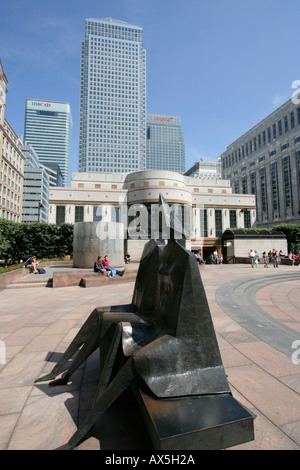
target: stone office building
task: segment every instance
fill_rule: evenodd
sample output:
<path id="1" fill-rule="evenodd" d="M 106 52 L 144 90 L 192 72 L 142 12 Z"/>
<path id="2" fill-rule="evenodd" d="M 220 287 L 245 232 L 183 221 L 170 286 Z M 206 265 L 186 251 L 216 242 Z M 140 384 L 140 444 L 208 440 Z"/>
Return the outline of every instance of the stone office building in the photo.
<path id="1" fill-rule="evenodd" d="M 296 100 L 291 99 L 284 104 L 227 147 L 227 149 L 219 158 L 221 165 L 222 177 L 230 180 L 232 185 L 233 193 L 252 194 L 256 196 L 257 208 L 257 225 L 263 227 L 270 227 L 279 223 L 300 223 L 300 104 L 296 104 Z"/>
<path id="2" fill-rule="evenodd" d="M 8 80 L 4 72 L 1 60 L 0 61 L 0 218 L 16 222 L 21 222 L 22 218 L 22 201 L 24 174 L 24 166 L 25 158 L 19 147 L 17 135 L 5 118 L 7 86 Z"/>
<path id="3" fill-rule="evenodd" d="M 208 256 L 216 248 L 221 251 L 221 237 L 224 230 L 231 227 L 253 227 L 256 219 L 255 196 L 247 194 L 233 194 L 229 181 L 218 179 L 205 179 L 189 177 L 170 171 L 148 170 L 126 174 L 122 173 L 111 174 L 89 173 L 73 173 L 70 188 L 51 188 L 49 199 L 49 223 L 62 223 L 89 222 L 105 220 L 116 222 L 124 221 L 123 214 L 123 208 L 127 211 L 128 218 L 124 223 L 133 228 L 136 224 L 133 220 L 140 208 L 145 207 L 149 210 L 157 204 L 160 192 L 170 205 L 175 205 L 177 213 L 181 215 L 185 227 L 189 232 L 190 238 L 188 247 L 195 251 L 202 247 L 204 256 Z M 125 237 L 125 249 L 128 249 L 132 257 L 138 259 L 147 240 L 147 233 L 141 231 L 141 240 L 134 240 L 126 230 Z"/>

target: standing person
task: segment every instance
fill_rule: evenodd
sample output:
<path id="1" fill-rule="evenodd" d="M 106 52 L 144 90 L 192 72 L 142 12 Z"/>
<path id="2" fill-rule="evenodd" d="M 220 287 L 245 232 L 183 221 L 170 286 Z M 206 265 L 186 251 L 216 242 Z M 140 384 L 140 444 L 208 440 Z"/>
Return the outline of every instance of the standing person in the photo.
<path id="1" fill-rule="evenodd" d="M 126 264 L 130 263 L 130 259 L 131 259 L 130 255 L 127 251 L 125 255 L 125 261 L 124 259 L 125 263 Z"/>
<path id="2" fill-rule="evenodd" d="M 268 268 L 269 259 L 266 252 L 264 250 L 262 257 L 263 255 L 264 264 L 264 268 L 268 267 L 266 268 Z"/>
<path id="3" fill-rule="evenodd" d="M 252 249 L 251 248 L 249 254 L 251 261 L 251 267 L 254 268 L 255 260 L 255 251 Z"/>
<path id="4" fill-rule="evenodd" d="M 259 256 L 256 250 L 255 252 L 255 264 L 257 268 L 259 261 Z"/>
<path id="5" fill-rule="evenodd" d="M 269 250 L 268 255 L 269 259 L 269 263 L 271 263 L 273 259 L 272 256 L 272 252 L 273 251 Z"/>
<path id="6" fill-rule="evenodd" d="M 223 257 L 222 252 L 219 259 L 219 264 L 223 264 Z"/>
<path id="7" fill-rule="evenodd" d="M 109 264 L 108 255 L 105 255 L 103 261 L 102 260 L 102 265 L 105 270 L 110 271 L 112 272 L 113 270 L 115 271 L 117 275 L 122 276 L 124 275 L 125 270 L 121 271 L 118 270 L 109 266 Z"/>
<path id="8" fill-rule="evenodd" d="M 96 261 L 94 263 L 94 272 L 99 273 L 97 272 L 101 272 L 103 275 L 105 272 L 105 270 L 102 264 L 102 257 L 100 256 L 98 256 Z"/>
<path id="9" fill-rule="evenodd" d="M 278 269 L 278 264 L 277 249 L 276 251 L 273 247 L 272 254 L 273 264 L 274 268 L 277 267 Z"/>

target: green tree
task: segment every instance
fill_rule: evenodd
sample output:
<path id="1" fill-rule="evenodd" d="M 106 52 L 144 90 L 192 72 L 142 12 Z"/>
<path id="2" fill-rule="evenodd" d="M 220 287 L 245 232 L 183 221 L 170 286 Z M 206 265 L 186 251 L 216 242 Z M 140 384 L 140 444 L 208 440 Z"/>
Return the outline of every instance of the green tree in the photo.
<path id="1" fill-rule="evenodd" d="M 288 247 L 288 252 L 293 251 L 291 252 L 298 253 L 300 250 L 300 225 L 298 224 L 280 224 L 273 227 L 272 226 L 272 230 L 276 231 L 280 231 L 284 233 L 286 235 Z"/>

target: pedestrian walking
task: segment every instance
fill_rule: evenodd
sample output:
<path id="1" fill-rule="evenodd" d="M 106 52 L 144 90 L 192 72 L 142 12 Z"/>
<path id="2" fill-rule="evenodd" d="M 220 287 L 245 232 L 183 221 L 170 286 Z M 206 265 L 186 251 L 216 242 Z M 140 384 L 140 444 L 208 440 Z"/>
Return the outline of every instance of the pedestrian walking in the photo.
<path id="1" fill-rule="evenodd" d="M 252 249 L 250 249 L 249 256 L 251 260 L 251 267 L 254 268 L 255 260 L 255 251 Z"/>
<path id="2" fill-rule="evenodd" d="M 269 261 L 269 257 L 268 257 L 266 252 L 264 250 L 262 257 L 263 255 L 264 267 L 264 268 L 268 268 Z"/>

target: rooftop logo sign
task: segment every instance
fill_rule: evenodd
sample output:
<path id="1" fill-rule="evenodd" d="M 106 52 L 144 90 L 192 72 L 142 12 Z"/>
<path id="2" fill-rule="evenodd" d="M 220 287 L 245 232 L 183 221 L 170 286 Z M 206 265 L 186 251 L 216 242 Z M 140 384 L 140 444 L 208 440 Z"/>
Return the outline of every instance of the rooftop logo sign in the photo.
<path id="1" fill-rule="evenodd" d="M 48 103 L 36 102 L 32 102 L 32 104 L 31 102 L 32 106 L 41 107 L 49 107 L 52 105 Z"/>
<path id="2" fill-rule="evenodd" d="M 154 120 L 159 121 L 171 122 L 174 118 L 174 117 L 165 118 L 163 117 L 154 117 Z"/>

